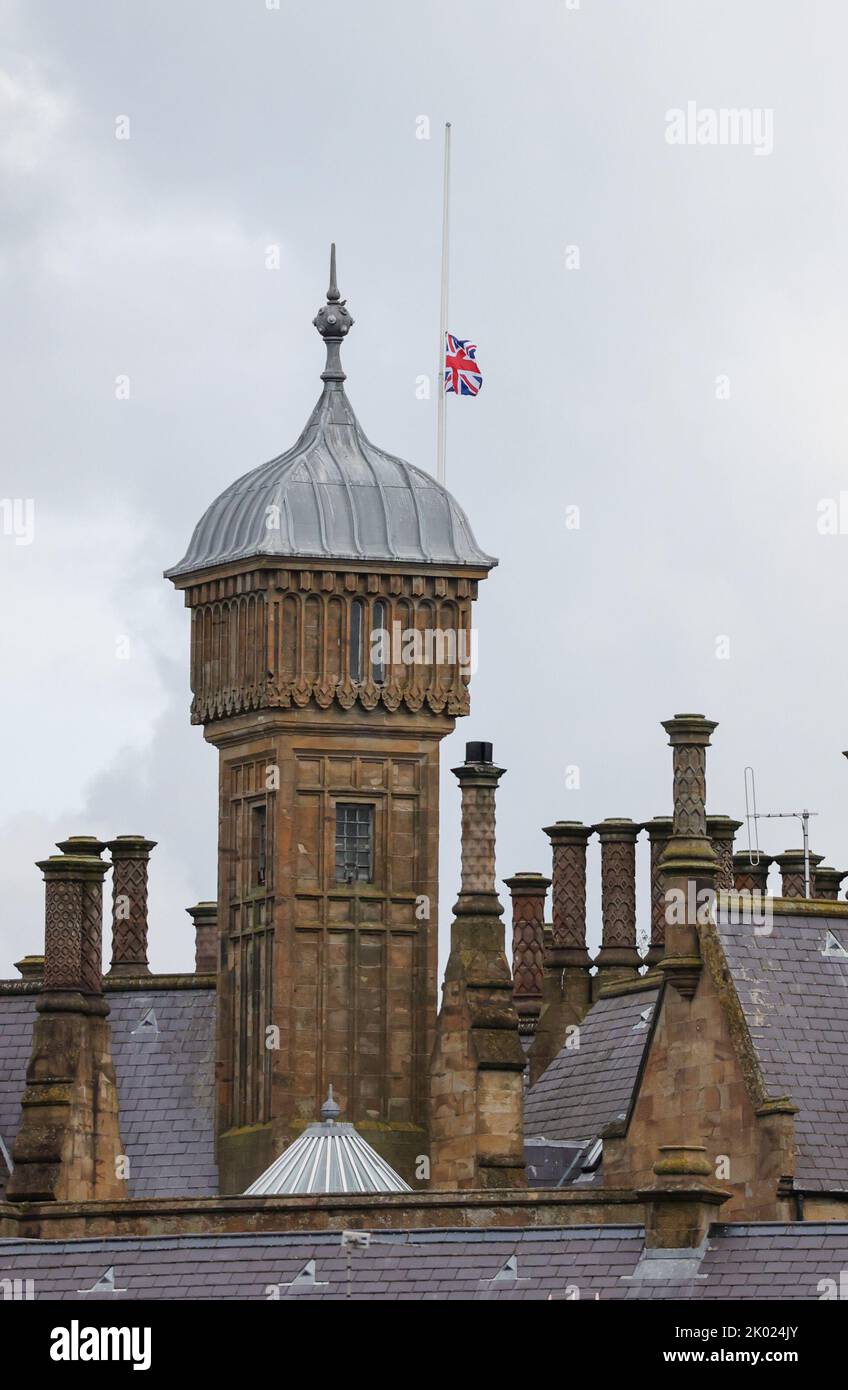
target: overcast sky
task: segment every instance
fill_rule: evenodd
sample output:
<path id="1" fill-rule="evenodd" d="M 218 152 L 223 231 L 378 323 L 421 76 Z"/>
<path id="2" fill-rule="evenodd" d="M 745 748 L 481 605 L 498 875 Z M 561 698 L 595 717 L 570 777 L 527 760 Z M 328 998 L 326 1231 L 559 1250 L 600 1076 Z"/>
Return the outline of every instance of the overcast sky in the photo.
<path id="1" fill-rule="evenodd" d="M 357 322 L 343 350 L 350 397 L 370 438 L 422 467 L 434 467 L 435 403 L 416 398 L 416 378 L 433 370 L 438 338 L 441 127 L 454 123 L 450 331 L 476 341 L 485 383 L 479 398 L 448 401 L 448 481 L 498 568 L 481 588 L 472 712 L 443 747 L 441 938 L 445 941 L 458 883 L 458 791 L 450 772 L 469 738 L 490 739 L 507 774 L 499 791 L 498 872 L 550 868 L 544 825 L 557 818 L 649 817 L 671 811 L 671 761 L 659 720 L 685 709 L 720 720 L 707 768 L 711 811 L 741 815 L 744 765 L 755 766 L 761 810 L 816 809 L 812 848 L 848 868 L 845 574 L 848 534 L 821 534 L 820 503 L 848 489 L 848 320 L 845 60 L 848 14 L 842 0 L 579 0 L 356 1 L 256 0 L 1 0 L 0 129 L 3 449 L 0 497 L 34 502 L 32 540 L 0 532 L 2 702 L 0 975 L 43 942 L 43 884 L 33 864 L 69 833 L 143 833 L 159 842 L 151 863 L 151 963 L 160 970 L 191 967 L 194 944 L 185 906 L 216 894 L 216 754 L 189 723 L 188 615 L 161 571 L 180 558 L 200 513 L 230 481 L 293 443 L 317 398 L 324 353 L 310 321 L 324 297 L 329 240 L 338 242 L 340 287 Z M 668 112 L 771 111 L 772 144 L 670 144 Z M 762 833 L 771 853 L 800 841 L 793 821 Z M 267 247 L 279 246 L 279 270 L 266 269 Z M 116 399 L 116 378 L 129 377 L 129 399 Z"/>

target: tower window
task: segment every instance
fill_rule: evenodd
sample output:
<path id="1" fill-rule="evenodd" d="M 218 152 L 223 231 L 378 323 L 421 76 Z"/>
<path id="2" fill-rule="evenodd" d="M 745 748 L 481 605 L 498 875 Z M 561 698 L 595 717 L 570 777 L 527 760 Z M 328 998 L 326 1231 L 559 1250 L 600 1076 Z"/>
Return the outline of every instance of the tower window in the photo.
<path id="1" fill-rule="evenodd" d="M 373 877 L 373 806 L 340 803 L 336 805 L 335 872 L 336 883 L 371 882 Z"/>
<path id="2" fill-rule="evenodd" d="M 371 650 L 376 653 L 379 659 L 382 653 L 384 642 L 383 635 L 386 629 L 386 603 L 382 600 L 378 600 L 373 603 L 372 614 Z M 375 684 L 380 685 L 384 683 L 386 678 L 386 664 L 380 659 L 372 660 L 371 667 L 372 679 Z"/>
<path id="3" fill-rule="evenodd" d="M 362 680 L 363 612 L 364 606 L 362 600 L 357 599 L 352 602 L 350 613 L 349 670 L 350 679 L 356 683 Z"/>
<path id="4" fill-rule="evenodd" d="M 251 853 L 253 886 L 262 886 L 266 885 L 267 861 L 267 809 L 265 805 L 254 805 L 251 810 Z"/>

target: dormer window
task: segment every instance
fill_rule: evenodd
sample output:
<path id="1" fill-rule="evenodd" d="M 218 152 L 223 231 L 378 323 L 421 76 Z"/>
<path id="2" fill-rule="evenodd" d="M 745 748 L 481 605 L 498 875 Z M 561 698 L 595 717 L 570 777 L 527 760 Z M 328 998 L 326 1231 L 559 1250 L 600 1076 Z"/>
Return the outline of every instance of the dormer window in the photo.
<path id="1" fill-rule="evenodd" d="M 823 951 L 823 955 L 844 960 L 848 960 L 848 951 L 831 930 L 826 930 L 825 943 Z"/>

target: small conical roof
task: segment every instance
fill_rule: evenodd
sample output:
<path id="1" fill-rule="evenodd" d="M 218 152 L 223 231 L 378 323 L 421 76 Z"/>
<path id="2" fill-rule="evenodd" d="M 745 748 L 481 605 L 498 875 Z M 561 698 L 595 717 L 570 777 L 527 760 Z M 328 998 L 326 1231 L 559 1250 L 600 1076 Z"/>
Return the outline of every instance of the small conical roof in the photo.
<path id="1" fill-rule="evenodd" d="M 411 1190 L 403 1180 L 358 1133 L 352 1124 L 337 1122 L 340 1110 L 330 1085 L 328 1097 L 321 1109 L 322 1120 L 309 1126 L 246 1191 L 244 1195 L 279 1195 L 407 1192 Z"/>

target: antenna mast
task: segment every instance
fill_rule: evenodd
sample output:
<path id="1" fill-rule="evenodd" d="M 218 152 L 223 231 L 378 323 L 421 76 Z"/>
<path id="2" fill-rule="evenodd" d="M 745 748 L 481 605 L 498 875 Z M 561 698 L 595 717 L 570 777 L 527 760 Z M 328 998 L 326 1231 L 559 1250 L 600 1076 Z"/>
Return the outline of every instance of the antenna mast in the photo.
<path id="1" fill-rule="evenodd" d="M 785 813 L 761 813 L 757 811 L 755 779 L 753 767 L 747 766 L 744 770 L 745 798 L 745 815 L 748 838 L 748 851 L 751 864 L 759 864 L 760 853 L 757 822 L 761 819 L 786 819 L 795 818 L 801 821 L 803 839 L 805 898 L 810 900 L 811 894 L 810 855 L 809 842 L 809 818 L 819 813 L 806 809 Z M 752 825 L 754 843 L 752 844 Z"/>

